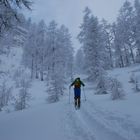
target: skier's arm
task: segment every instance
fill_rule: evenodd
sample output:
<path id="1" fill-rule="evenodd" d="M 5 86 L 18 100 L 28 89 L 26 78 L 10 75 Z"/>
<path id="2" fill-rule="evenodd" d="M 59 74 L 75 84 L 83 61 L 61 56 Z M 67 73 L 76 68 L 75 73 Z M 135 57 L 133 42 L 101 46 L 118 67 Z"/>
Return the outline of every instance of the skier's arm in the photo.
<path id="1" fill-rule="evenodd" d="M 81 81 L 81 85 L 84 86 L 86 85 Z"/>
<path id="2" fill-rule="evenodd" d="M 74 85 L 75 81 L 70 85 L 70 87 Z"/>

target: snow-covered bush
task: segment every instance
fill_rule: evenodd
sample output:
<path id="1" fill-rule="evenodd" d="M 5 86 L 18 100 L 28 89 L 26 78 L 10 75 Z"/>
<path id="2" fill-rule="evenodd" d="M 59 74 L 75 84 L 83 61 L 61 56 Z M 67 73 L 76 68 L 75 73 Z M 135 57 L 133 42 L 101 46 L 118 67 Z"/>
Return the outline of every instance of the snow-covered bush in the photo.
<path id="1" fill-rule="evenodd" d="M 140 85 L 139 81 L 137 77 L 135 77 L 134 88 L 136 92 L 139 92 L 140 90 Z"/>
<path id="2" fill-rule="evenodd" d="M 135 57 L 136 61 L 135 59 L 136 63 L 140 63 L 140 56 L 138 52 L 136 54 L 136 59 Z"/>
<path id="3" fill-rule="evenodd" d="M 51 80 L 50 83 L 50 84 L 47 91 L 49 96 L 48 96 L 47 100 L 49 103 L 53 103 L 59 101 L 59 99 L 63 94 L 65 88 L 64 85 L 65 81 L 64 80 L 61 76 L 55 75 L 57 77 L 53 77 L 55 78 Z"/>
<path id="4" fill-rule="evenodd" d="M 139 75 L 135 75 L 133 72 L 130 76 L 130 81 L 129 82 L 133 84 L 134 88 L 135 91 L 138 92 L 140 91 L 140 82 L 139 84 L 140 76 Z"/>
<path id="5" fill-rule="evenodd" d="M 23 70 L 21 69 L 17 69 L 14 74 L 14 77 L 13 78 L 15 82 L 16 88 L 19 88 L 20 87 L 21 81 L 20 81 L 23 74 Z"/>
<path id="6" fill-rule="evenodd" d="M 4 106 L 8 105 L 9 100 L 10 102 L 11 96 L 12 87 L 8 86 L 9 85 L 5 82 L 7 81 L 3 81 L 1 85 L 0 86 L 0 112 Z"/>
<path id="7" fill-rule="evenodd" d="M 26 80 L 26 77 L 22 77 L 21 81 L 20 82 L 20 86 L 21 86 L 19 91 L 19 95 L 15 98 L 15 110 L 22 110 L 28 107 L 28 102 L 31 98 L 31 96 L 29 92 L 28 91 L 28 90 L 30 86 L 30 82 L 27 78 Z"/>
<path id="8" fill-rule="evenodd" d="M 135 74 L 133 72 L 130 76 L 130 81 L 128 82 L 132 83 L 135 83 L 136 79 Z"/>
<path id="9" fill-rule="evenodd" d="M 52 84 L 47 91 L 49 96 L 47 97 L 46 101 L 50 103 L 54 103 L 58 101 L 59 101 L 59 94 L 57 92 L 57 87 L 52 85 L 56 84 L 55 83 L 53 80 Z"/>
<path id="10" fill-rule="evenodd" d="M 97 92 L 94 94 L 107 94 L 108 93 L 107 90 L 108 90 L 107 87 L 107 77 L 103 76 L 105 75 L 100 75 L 97 81 L 97 85 L 96 88 Z"/>
<path id="11" fill-rule="evenodd" d="M 125 96 L 121 83 L 116 79 L 111 79 L 111 98 L 112 100 L 123 99 L 124 95 Z"/>

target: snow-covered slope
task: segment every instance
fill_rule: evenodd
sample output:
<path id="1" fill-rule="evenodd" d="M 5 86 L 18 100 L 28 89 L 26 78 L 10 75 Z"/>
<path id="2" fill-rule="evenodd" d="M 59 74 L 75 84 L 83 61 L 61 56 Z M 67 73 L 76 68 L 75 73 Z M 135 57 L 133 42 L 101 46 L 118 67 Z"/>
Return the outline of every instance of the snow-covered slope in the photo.
<path id="1" fill-rule="evenodd" d="M 80 110 L 75 110 L 73 104 L 73 91 L 71 88 L 71 101 L 69 105 L 69 99 L 68 97 L 69 93 L 68 88 L 64 97 L 61 101 L 57 103 L 51 104 L 46 103 L 45 98 L 47 97 L 46 88 L 46 83 L 39 81 L 34 81 L 30 90 L 33 98 L 30 103 L 30 108 L 22 111 L 12 112 L 8 114 L 4 112 L 0 113 L 0 140 L 55 140 L 139 140 L 140 136 L 140 112 L 138 107 L 140 106 L 140 94 L 138 91 L 137 93 L 131 88 L 133 87 L 132 83 L 129 83 L 129 78 L 133 70 L 138 76 L 139 72 L 140 66 L 134 66 L 130 68 L 118 69 L 108 72 L 111 77 L 116 77 L 123 85 L 124 90 L 126 94 L 125 99 L 119 100 L 114 101 L 110 100 L 110 95 L 94 95 L 94 89 L 92 88 L 92 84 L 85 81 L 86 86 L 85 90 L 87 101 L 84 101 L 84 97 L 82 93 L 82 105 Z"/>

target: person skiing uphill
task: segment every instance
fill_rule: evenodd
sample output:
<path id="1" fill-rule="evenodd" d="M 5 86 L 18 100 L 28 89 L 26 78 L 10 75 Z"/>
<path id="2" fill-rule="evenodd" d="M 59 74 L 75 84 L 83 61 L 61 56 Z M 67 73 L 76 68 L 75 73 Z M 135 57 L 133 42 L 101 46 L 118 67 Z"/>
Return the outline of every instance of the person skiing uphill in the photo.
<path id="1" fill-rule="evenodd" d="M 84 86 L 86 85 L 81 81 L 79 77 L 77 78 L 76 78 L 70 86 L 70 87 L 74 86 L 74 96 L 75 104 L 75 108 L 80 108 L 80 106 L 81 100 L 80 102 L 81 94 L 81 85 Z"/>

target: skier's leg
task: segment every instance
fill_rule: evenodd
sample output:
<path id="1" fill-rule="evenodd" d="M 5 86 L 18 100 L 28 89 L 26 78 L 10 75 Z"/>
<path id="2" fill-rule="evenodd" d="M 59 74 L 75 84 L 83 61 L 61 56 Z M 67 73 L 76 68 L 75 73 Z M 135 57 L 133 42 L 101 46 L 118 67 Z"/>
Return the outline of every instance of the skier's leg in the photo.
<path id="1" fill-rule="evenodd" d="M 80 100 L 80 95 L 78 98 L 78 108 L 80 108 L 81 101 Z"/>
<path id="2" fill-rule="evenodd" d="M 77 97 L 78 89 L 76 88 L 74 88 L 75 100 L 75 106 L 77 109 L 78 101 L 77 103 L 78 99 L 78 95 Z"/>
<path id="3" fill-rule="evenodd" d="M 79 87 L 78 92 L 78 108 L 80 108 L 80 101 L 81 89 Z"/>
<path id="4" fill-rule="evenodd" d="M 77 97 L 74 97 L 75 103 L 75 107 L 77 107 Z"/>

